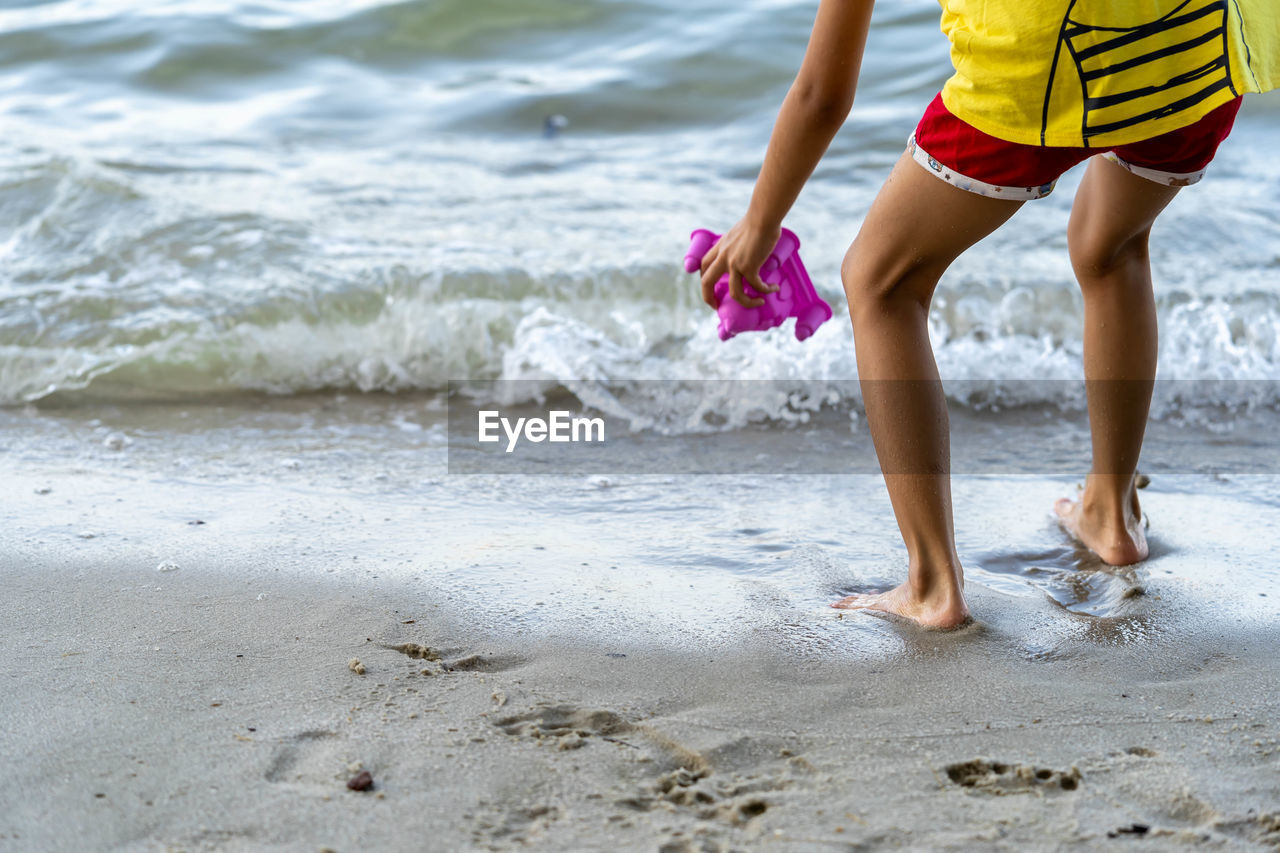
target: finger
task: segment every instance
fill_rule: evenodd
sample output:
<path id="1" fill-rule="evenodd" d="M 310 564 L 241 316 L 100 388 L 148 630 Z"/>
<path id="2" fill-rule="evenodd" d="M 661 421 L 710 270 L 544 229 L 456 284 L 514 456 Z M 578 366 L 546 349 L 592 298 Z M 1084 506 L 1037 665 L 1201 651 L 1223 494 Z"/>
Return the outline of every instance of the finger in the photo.
<path id="1" fill-rule="evenodd" d="M 778 285 L 774 284 L 765 284 L 762 280 L 760 275 L 757 273 L 749 277 L 750 283 L 757 292 L 762 294 L 776 292 L 780 289 Z"/>
<path id="2" fill-rule="evenodd" d="M 764 300 L 759 298 L 752 298 L 747 296 L 743 288 L 743 282 L 741 274 L 737 271 L 732 269 L 730 271 L 730 292 L 735 301 L 744 307 L 751 308 L 758 307 L 764 304 Z"/>
<path id="3" fill-rule="evenodd" d="M 724 274 L 723 263 L 717 259 L 702 275 L 702 288 L 704 301 L 714 308 L 719 308 L 719 302 L 715 295 L 715 287 Z"/>
<path id="4" fill-rule="evenodd" d="M 700 266 L 700 269 L 704 272 L 716 261 L 720 258 L 724 239 L 723 235 L 715 241 L 703 256 Z"/>
<path id="5" fill-rule="evenodd" d="M 719 305 L 714 292 L 714 280 L 704 277 L 701 282 L 702 296 L 704 302 L 713 309 L 718 309 Z"/>

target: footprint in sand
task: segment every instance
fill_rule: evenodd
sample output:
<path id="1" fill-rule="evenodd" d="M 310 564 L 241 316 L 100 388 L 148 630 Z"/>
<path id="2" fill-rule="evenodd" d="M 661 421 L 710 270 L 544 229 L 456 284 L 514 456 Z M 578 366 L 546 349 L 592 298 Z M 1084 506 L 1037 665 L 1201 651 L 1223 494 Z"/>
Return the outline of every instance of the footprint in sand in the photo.
<path id="1" fill-rule="evenodd" d="M 488 653 L 481 653 L 468 655 L 460 658 L 443 661 L 443 668 L 448 671 L 500 672 L 516 668 L 525 664 L 527 660 L 515 655 L 507 655 Z"/>
<path id="2" fill-rule="evenodd" d="M 306 730 L 286 738 L 276 749 L 264 774 L 265 780 L 273 783 L 301 781 L 305 779 L 322 783 L 328 780 L 319 775 L 332 766 L 340 766 L 341 762 L 332 759 L 330 753 L 336 753 L 339 748 L 335 745 L 331 748 L 318 749 L 318 744 L 338 737 L 335 732 L 324 730 Z"/>
<path id="3" fill-rule="evenodd" d="M 557 805 L 539 803 L 517 807 L 503 812 L 495 817 L 483 816 L 475 819 L 472 831 L 473 839 L 479 844 L 486 842 L 497 842 L 525 844 L 535 840 L 544 833 L 548 827 L 562 816 L 562 811 Z"/>
<path id="4" fill-rule="evenodd" d="M 655 727 L 629 720 L 612 711 L 583 709 L 566 704 L 542 707 L 494 720 L 492 724 L 511 736 L 532 739 L 541 743 L 554 743 L 558 750 L 580 749 L 592 741 L 606 741 L 637 752 L 641 761 L 655 761 L 656 778 L 641 784 L 636 793 L 614 801 L 628 812 L 680 812 L 698 821 L 744 828 L 772 807 L 766 795 L 792 786 L 794 769 L 811 770 L 811 766 L 785 749 L 771 754 L 785 760 L 776 773 L 759 775 L 713 773 L 709 756 L 680 743 Z M 749 743 L 736 741 L 722 748 L 724 760 L 748 760 L 755 765 L 761 757 L 747 754 L 743 746 Z"/>
<path id="5" fill-rule="evenodd" d="M 1029 765 L 988 761 L 981 758 L 948 765 L 945 769 L 948 778 L 955 784 L 991 795 L 1004 795 L 1034 792 L 1074 791 L 1081 785 L 1081 773 L 1074 767 L 1069 771 L 1061 771 Z"/>
<path id="6" fill-rule="evenodd" d="M 1223 819 L 1216 822 L 1213 828 L 1227 835 L 1242 838 L 1267 849 L 1280 850 L 1280 811 L 1275 811 L 1241 817 Z"/>
<path id="7" fill-rule="evenodd" d="M 615 713 L 604 710 L 584 710 L 566 704 L 539 708 L 530 712 L 496 719 L 493 724 L 509 735 L 533 739 L 539 742 L 553 742 L 560 750 L 581 748 L 589 738 L 595 737 L 637 749 L 641 747 L 622 738 L 636 730 L 636 726 Z"/>
<path id="8" fill-rule="evenodd" d="M 660 776 L 650 789 L 636 796 L 620 800 L 619 804 L 637 811 L 649 811 L 662 804 L 692 810 L 697 818 L 707 821 L 724 821 L 736 826 L 744 826 L 767 811 L 770 803 L 761 793 L 785 787 L 785 783 L 775 779 L 745 778 L 740 777 L 712 778 L 709 771 L 697 771 L 681 768 Z"/>
<path id="9" fill-rule="evenodd" d="M 581 748 L 592 740 L 605 741 L 638 752 L 642 761 L 653 762 L 656 772 L 674 771 L 683 768 L 693 773 L 710 774 L 710 762 L 703 754 L 680 743 L 665 733 L 649 725 L 630 721 L 612 711 L 583 709 L 562 703 L 554 706 L 540 706 L 529 712 L 496 719 L 493 724 L 510 735 L 534 739 L 540 743 L 553 742 L 560 750 Z"/>
<path id="10" fill-rule="evenodd" d="M 527 663 L 527 659 L 515 655 L 487 653 L 473 653 L 450 659 L 450 655 L 459 653 L 459 650 L 447 650 L 431 647 L 416 643 L 408 642 L 399 644 L 382 644 L 383 648 L 399 652 L 412 659 L 440 663 L 442 670 L 447 672 L 462 671 L 485 672 L 500 672 L 516 668 Z"/>

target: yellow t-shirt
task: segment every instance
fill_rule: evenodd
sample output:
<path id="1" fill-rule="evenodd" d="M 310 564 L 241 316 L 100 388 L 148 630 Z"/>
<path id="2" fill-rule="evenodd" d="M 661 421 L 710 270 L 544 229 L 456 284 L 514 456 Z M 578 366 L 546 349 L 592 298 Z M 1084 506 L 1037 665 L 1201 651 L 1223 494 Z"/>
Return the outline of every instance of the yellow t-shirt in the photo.
<path id="1" fill-rule="evenodd" d="M 1012 142 L 1050 146 L 1101 147 L 1139 141 L 1188 125 L 1242 93 L 1268 91 L 1280 85 L 1280 0 L 942 0 L 941 28 L 949 39 L 955 72 L 942 89 L 943 102 L 953 114 L 987 134 Z"/>

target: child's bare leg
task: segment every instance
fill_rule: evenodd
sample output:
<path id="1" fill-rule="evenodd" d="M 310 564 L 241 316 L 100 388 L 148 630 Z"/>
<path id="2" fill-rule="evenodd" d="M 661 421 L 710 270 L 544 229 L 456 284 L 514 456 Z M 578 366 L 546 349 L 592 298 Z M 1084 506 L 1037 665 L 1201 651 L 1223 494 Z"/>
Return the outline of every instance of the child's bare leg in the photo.
<path id="1" fill-rule="evenodd" d="M 908 581 L 895 589 L 881 594 L 851 596 L 833 604 L 838 608 L 886 610 L 932 627 L 952 627 L 967 621 L 968 611 L 963 595 L 963 573 L 954 543 L 949 475 L 949 440 L 947 408 L 927 332 L 928 305 L 941 274 L 959 254 L 997 228 L 1017 210 L 1021 203 L 987 198 L 947 185 L 904 155 L 879 193 L 845 259 L 842 272 L 854 330 L 858 371 L 870 430 L 909 557 Z"/>
<path id="2" fill-rule="evenodd" d="M 1134 480 L 1148 414 L 1157 361 L 1157 325 L 1148 254 L 1148 238 L 1154 220 L 1178 191 L 1145 179 L 1097 156 L 1089 164 L 1075 198 L 1068 231 L 1071 258 L 1084 299 L 1084 362 L 1093 451 L 1091 469 L 1079 501 L 1060 499 L 1054 507 L 1065 527 L 1110 565 L 1124 565 L 1144 560 L 1148 552 Z"/>

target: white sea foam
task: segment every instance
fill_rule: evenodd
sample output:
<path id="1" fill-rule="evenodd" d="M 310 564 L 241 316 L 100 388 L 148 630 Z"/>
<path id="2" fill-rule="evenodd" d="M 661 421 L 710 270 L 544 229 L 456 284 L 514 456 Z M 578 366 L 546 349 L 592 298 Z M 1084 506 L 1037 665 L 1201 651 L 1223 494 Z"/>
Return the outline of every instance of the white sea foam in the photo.
<path id="1" fill-rule="evenodd" d="M 823 406 L 858 411 L 855 356 L 837 272 L 844 247 L 946 66 L 946 43 L 936 31 L 936 4 L 912 1 L 878 9 L 857 108 L 787 221 L 802 237 L 806 263 L 837 316 L 809 341 L 796 343 L 789 327 L 723 343 L 680 260 L 692 227 L 724 228 L 744 209 L 777 105 L 801 56 L 812 13 L 807 4 L 772 4 L 729 12 L 717 4 L 496 3 L 482 26 L 466 2 L 259 4 L 178 0 L 141 11 L 115 0 L 82 0 L 0 12 L 0 49 L 12 54 L 0 72 L 0 184 L 0 406 L 62 398 L 203 398 L 210 394 L 441 391 L 452 381 L 535 380 L 535 394 L 566 387 L 592 408 L 627 418 L 635 428 L 679 432 L 802 420 Z M 1209 407 L 1229 413 L 1280 404 L 1280 296 L 1275 265 L 1280 229 L 1271 210 L 1280 184 L 1267 162 L 1278 111 L 1249 103 L 1205 182 L 1186 191 L 1162 218 L 1152 245 L 1162 338 L 1157 413 L 1177 417 Z M 987 409 L 1033 405 L 1079 407 L 1082 310 L 1066 258 L 1064 229 L 1075 175 L 1066 176 L 1057 190 L 957 262 L 939 288 L 929 325 L 940 369 L 956 405 Z M 749 394 L 706 386 L 706 381 L 769 380 Z M 542 135 L 549 114 L 569 120 L 554 139 Z"/>

